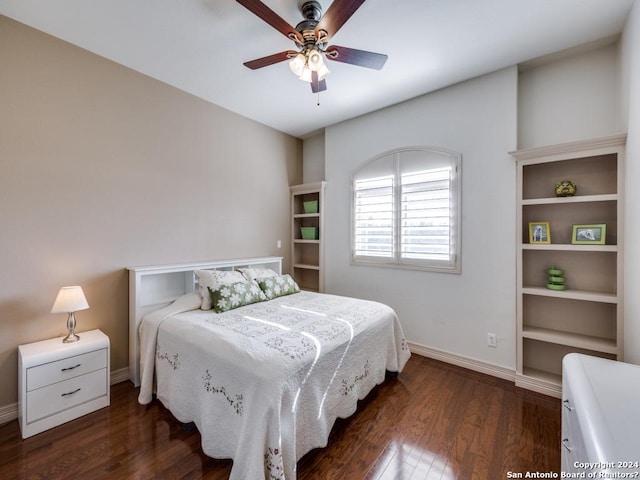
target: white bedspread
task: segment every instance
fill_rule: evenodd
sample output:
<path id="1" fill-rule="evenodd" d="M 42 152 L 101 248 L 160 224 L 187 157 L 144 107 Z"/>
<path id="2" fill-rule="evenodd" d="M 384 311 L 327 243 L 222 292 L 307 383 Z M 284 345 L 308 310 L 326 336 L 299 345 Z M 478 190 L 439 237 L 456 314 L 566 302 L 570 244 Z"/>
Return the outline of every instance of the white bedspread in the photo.
<path id="1" fill-rule="evenodd" d="M 376 302 L 309 292 L 295 294 L 243 307 L 220 314 L 197 310 L 167 316 L 167 311 L 146 316 L 141 327 L 142 383 L 139 401 L 146 404 L 151 400 L 154 362 L 157 379 L 157 396 L 180 422 L 195 422 L 201 434 L 203 451 L 212 458 L 233 458 L 231 480 L 282 479 L 295 480 L 296 461 L 313 448 L 326 446 L 330 431 L 337 417 L 347 417 L 356 411 L 358 401 L 384 380 L 386 371 L 401 371 L 410 354 L 396 315 L 390 307 Z M 187 309 L 193 302 L 183 300 L 169 310 L 174 312 Z"/>

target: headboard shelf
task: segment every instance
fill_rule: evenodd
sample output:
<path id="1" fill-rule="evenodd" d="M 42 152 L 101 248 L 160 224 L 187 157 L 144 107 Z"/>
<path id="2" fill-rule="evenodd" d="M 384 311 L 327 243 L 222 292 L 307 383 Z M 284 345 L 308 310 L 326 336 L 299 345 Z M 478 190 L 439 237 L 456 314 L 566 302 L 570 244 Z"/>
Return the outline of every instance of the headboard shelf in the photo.
<path id="1" fill-rule="evenodd" d="M 160 265 L 133 267 L 128 268 L 129 274 L 129 378 L 137 387 L 140 383 L 139 374 L 139 336 L 138 331 L 141 320 L 145 315 L 168 305 L 184 294 L 196 291 L 197 285 L 193 270 L 234 270 L 245 267 L 256 268 L 269 268 L 282 274 L 282 257 L 255 257 L 238 259 L 165 265 Z"/>

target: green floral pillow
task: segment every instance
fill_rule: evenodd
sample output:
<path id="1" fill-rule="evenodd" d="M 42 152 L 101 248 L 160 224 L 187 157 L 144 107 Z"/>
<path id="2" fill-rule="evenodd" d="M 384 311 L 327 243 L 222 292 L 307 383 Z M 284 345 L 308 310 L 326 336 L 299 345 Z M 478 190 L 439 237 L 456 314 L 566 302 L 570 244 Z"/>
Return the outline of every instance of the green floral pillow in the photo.
<path id="1" fill-rule="evenodd" d="M 290 275 L 286 274 L 262 279 L 258 282 L 260 287 L 266 296 L 267 299 L 272 299 L 277 297 L 296 293 L 300 291 L 299 287 Z"/>
<path id="2" fill-rule="evenodd" d="M 266 296 L 262 291 L 257 282 L 252 280 L 224 285 L 215 290 L 208 287 L 209 292 L 212 302 L 212 306 L 216 313 L 220 313 L 245 305 L 267 300 Z"/>

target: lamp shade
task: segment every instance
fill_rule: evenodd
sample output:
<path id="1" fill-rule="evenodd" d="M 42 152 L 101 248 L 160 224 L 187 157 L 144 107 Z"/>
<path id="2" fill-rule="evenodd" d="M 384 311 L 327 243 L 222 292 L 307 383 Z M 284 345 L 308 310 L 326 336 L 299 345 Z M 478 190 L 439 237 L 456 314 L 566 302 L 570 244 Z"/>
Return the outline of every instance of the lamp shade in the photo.
<path id="1" fill-rule="evenodd" d="M 306 60 L 304 55 L 300 53 L 299 52 L 289 64 L 291 70 L 296 76 L 300 76 L 302 73 L 305 63 Z"/>
<path id="2" fill-rule="evenodd" d="M 309 68 L 313 71 L 317 71 L 324 62 L 323 61 L 322 56 L 318 50 L 313 49 L 308 52 L 308 64 Z"/>
<path id="3" fill-rule="evenodd" d="M 311 83 L 312 79 L 312 70 L 308 67 L 305 66 L 303 70 L 301 75 L 299 77 L 300 80 Z"/>
<path id="4" fill-rule="evenodd" d="M 51 313 L 68 313 L 90 308 L 88 304 L 82 289 L 80 286 L 68 286 L 66 287 L 62 287 L 59 292 L 54 303 Z"/>
<path id="5" fill-rule="evenodd" d="M 324 79 L 330 72 L 326 64 L 322 63 L 322 64 L 320 67 L 317 72 L 318 74 L 318 78 L 320 81 Z"/>

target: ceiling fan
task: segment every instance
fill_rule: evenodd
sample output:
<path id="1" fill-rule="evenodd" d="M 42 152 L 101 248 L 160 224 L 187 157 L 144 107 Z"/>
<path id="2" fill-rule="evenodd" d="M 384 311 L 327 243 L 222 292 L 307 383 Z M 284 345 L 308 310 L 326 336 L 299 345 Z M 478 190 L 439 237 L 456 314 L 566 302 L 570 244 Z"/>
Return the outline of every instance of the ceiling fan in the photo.
<path id="1" fill-rule="evenodd" d="M 243 63 L 250 69 L 257 69 L 290 59 L 290 68 L 300 79 L 309 82 L 313 93 L 327 90 L 325 78 L 329 71 L 322 58 L 330 60 L 380 70 L 384 65 L 388 57 L 382 54 L 335 45 L 328 45 L 329 41 L 366 0 L 335 0 L 323 16 L 320 3 L 314 0 L 303 2 L 301 9 L 304 19 L 294 28 L 260 0 L 236 0 L 242 5 L 295 43 L 297 50 L 288 50 Z"/>

